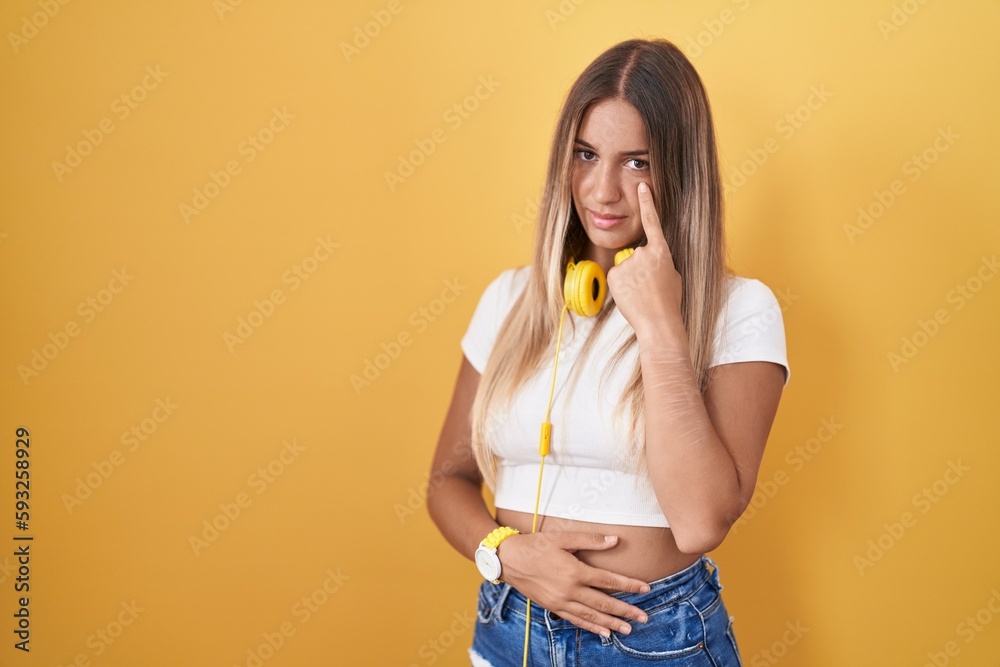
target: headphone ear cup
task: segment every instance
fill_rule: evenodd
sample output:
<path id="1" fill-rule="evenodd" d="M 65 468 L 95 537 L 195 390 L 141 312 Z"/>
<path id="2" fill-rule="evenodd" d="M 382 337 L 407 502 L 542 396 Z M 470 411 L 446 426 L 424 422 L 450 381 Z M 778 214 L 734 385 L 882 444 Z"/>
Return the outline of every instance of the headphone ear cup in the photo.
<path id="1" fill-rule="evenodd" d="M 578 263 L 570 261 L 567 266 L 564 288 L 564 298 L 569 309 L 580 316 L 592 317 L 598 314 L 603 306 L 607 290 L 606 279 L 604 271 L 596 261 L 584 260 Z"/>
<path id="2" fill-rule="evenodd" d="M 629 247 L 621 250 L 616 253 L 614 260 L 616 266 L 620 264 L 634 253 L 634 248 Z"/>

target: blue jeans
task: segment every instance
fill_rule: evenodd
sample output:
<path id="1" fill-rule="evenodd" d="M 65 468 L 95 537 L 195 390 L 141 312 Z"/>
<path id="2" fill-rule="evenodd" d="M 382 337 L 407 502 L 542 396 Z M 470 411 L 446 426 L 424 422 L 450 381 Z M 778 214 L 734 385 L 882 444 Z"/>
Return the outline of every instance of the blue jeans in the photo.
<path id="1" fill-rule="evenodd" d="M 721 596 L 718 566 L 706 554 L 694 563 L 675 573 L 651 583 L 648 593 L 615 592 L 610 594 L 644 610 L 649 618 L 647 623 L 624 619 L 633 629 L 628 635 L 612 631 L 609 638 L 578 627 L 532 601 L 528 665 L 562 667 L 616 666 L 647 664 L 651 661 L 662 661 L 671 667 L 743 667 L 730 618 Z M 474 667 L 521 667 L 523 658 L 526 613 L 526 597 L 507 583 L 493 584 L 485 580 L 480 587 L 473 640 L 469 653 Z"/>

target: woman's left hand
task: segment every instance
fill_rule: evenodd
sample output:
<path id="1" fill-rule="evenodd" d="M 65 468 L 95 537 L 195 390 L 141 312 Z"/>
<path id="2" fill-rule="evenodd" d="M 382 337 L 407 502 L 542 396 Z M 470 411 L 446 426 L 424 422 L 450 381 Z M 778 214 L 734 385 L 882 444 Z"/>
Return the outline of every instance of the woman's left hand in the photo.
<path id="1" fill-rule="evenodd" d="M 651 192 L 647 184 L 641 183 L 638 189 L 641 222 L 648 242 L 645 246 L 637 247 L 632 255 L 620 264 L 610 268 L 607 277 L 608 287 L 621 313 L 641 338 L 644 331 L 676 326 L 678 334 L 683 332 L 681 313 L 682 279 L 675 267 L 670 249 L 661 228 Z M 647 185 L 644 193 L 642 185 Z"/>

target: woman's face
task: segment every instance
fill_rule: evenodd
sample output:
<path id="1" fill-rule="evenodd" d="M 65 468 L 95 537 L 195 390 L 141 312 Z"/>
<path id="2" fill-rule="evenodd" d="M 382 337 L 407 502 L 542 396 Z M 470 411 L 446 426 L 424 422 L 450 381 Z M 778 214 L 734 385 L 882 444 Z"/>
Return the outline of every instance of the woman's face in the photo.
<path id="1" fill-rule="evenodd" d="M 623 247 L 637 245 L 643 236 L 637 189 L 638 183 L 645 181 L 651 189 L 648 144 L 643 120 L 633 106 L 623 100 L 605 100 L 594 104 L 585 113 L 575 142 L 572 169 L 572 191 L 575 208 L 589 240 L 581 258 L 597 261 L 607 269 L 612 266 L 614 253 Z"/>

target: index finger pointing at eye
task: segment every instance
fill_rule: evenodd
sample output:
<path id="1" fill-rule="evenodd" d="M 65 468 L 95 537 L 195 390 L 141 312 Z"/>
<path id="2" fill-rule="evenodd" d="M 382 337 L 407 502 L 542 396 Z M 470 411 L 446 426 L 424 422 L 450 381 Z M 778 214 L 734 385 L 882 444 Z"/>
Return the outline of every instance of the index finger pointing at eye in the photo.
<path id="1" fill-rule="evenodd" d="M 647 183 L 640 182 L 638 188 L 638 196 L 640 208 L 640 216 L 645 235 L 647 239 L 647 243 L 654 244 L 665 244 L 666 241 L 660 223 L 651 191 Z"/>

